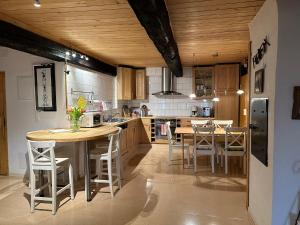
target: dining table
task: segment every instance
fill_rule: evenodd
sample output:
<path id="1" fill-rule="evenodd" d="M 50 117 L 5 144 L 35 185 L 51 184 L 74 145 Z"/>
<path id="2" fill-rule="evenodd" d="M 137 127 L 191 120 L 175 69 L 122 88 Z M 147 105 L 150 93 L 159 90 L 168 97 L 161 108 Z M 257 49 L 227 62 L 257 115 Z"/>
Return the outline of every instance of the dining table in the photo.
<path id="1" fill-rule="evenodd" d="M 27 140 L 36 141 L 54 141 L 59 143 L 76 142 L 84 142 L 84 162 L 85 184 L 85 192 L 86 200 L 89 201 L 91 200 L 90 181 L 90 163 L 88 143 L 90 141 L 94 141 L 103 139 L 109 135 L 118 131 L 118 127 L 112 126 L 107 125 L 93 128 L 80 128 L 78 131 L 74 132 L 70 129 L 53 129 L 39 130 L 28 132 L 26 136 Z"/>
<path id="2" fill-rule="evenodd" d="M 187 127 L 176 127 L 175 132 L 175 134 L 177 134 L 181 135 L 182 152 L 183 162 L 183 168 L 185 168 L 184 165 L 184 148 L 185 136 L 190 136 L 194 135 L 194 132 L 193 127 L 189 126 L 185 126 Z M 226 133 L 225 128 L 221 128 L 217 127 L 214 132 L 214 135 L 218 137 L 224 137 L 225 139 L 225 135 Z"/>

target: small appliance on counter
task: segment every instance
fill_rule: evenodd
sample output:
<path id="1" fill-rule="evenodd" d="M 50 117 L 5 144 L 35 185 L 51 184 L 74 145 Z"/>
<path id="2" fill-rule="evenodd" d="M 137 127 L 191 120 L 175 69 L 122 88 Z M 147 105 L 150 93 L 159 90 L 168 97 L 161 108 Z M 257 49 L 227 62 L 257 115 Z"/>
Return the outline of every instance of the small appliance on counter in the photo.
<path id="1" fill-rule="evenodd" d="M 143 117 L 147 117 L 148 116 L 148 112 L 149 110 L 147 106 L 146 105 L 142 105 L 140 109 L 140 116 Z"/>
<path id="2" fill-rule="evenodd" d="M 211 107 L 203 107 L 202 110 L 202 116 L 205 117 L 211 117 L 212 110 Z"/>
<path id="3" fill-rule="evenodd" d="M 123 105 L 122 108 L 122 116 L 126 117 L 130 117 L 130 110 L 128 106 L 129 105 Z"/>
<path id="4" fill-rule="evenodd" d="M 88 112 L 84 113 L 81 124 L 81 128 L 82 127 L 90 128 L 99 126 L 103 124 L 103 115 L 99 112 Z"/>
<path id="5" fill-rule="evenodd" d="M 191 109 L 191 116 L 193 117 L 197 117 L 198 115 L 198 107 L 196 106 L 192 106 Z"/>

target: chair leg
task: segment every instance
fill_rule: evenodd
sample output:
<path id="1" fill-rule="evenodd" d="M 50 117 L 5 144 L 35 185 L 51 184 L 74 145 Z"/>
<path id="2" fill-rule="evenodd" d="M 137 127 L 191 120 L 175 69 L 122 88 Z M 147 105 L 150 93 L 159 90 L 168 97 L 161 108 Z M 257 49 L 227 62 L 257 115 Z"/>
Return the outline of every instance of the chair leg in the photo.
<path id="1" fill-rule="evenodd" d="M 54 215 L 56 214 L 57 206 L 57 175 L 55 170 L 56 169 L 52 170 L 52 214 Z"/>
<path id="2" fill-rule="evenodd" d="M 228 156 L 225 152 L 225 174 L 228 174 Z"/>
<path id="3" fill-rule="evenodd" d="M 49 194 L 51 197 L 52 195 L 51 180 L 51 171 L 47 171 L 47 180 L 49 184 L 48 186 Z"/>
<path id="4" fill-rule="evenodd" d="M 243 159 L 243 171 L 245 176 L 247 172 L 247 170 L 246 172 L 247 168 L 247 156 L 248 155 L 244 154 Z"/>
<path id="5" fill-rule="evenodd" d="M 188 145 L 186 149 L 187 149 L 187 155 L 188 159 L 187 157 L 188 164 L 188 167 L 190 167 L 190 150 Z"/>
<path id="6" fill-rule="evenodd" d="M 35 176 L 34 172 L 31 172 L 30 174 L 30 178 L 31 194 L 31 213 L 33 213 L 35 209 L 35 189 L 36 183 Z"/>
<path id="7" fill-rule="evenodd" d="M 221 163 L 221 167 L 223 167 L 224 163 L 224 158 L 223 151 L 220 152 Z"/>
<path id="8" fill-rule="evenodd" d="M 196 150 L 194 147 L 194 171 L 196 174 L 197 170 L 197 157 Z"/>
<path id="9" fill-rule="evenodd" d="M 120 160 L 119 155 L 116 159 L 116 168 L 117 172 L 116 170 L 117 174 L 118 184 L 118 188 L 121 189 L 121 171 L 120 164 Z"/>
<path id="10" fill-rule="evenodd" d="M 211 161 L 212 173 L 216 172 L 214 170 L 214 159 L 215 161 L 214 157 L 215 157 L 213 153 L 211 156 Z"/>
<path id="11" fill-rule="evenodd" d="M 108 172 L 109 186 L 112 198 L 114 197 L 113 187 L 112 182 L 113 182 L 112 177 L 112 161 L 110 158 L 107 163 L 108 163 Z"/>
<path id="12" fill-rule="evenodd" d="M 173 146 L 169 145 L 169 162 L 171 162 L 172 158 L 172 147 Z"/>
<path id="13" fill-rule="evenodd" d="M 71 198 L 73 201 L 74 197 L 74 184 L 73 169 L 71 163 L 69 165 L 69 176 L 70 190 Z"/>

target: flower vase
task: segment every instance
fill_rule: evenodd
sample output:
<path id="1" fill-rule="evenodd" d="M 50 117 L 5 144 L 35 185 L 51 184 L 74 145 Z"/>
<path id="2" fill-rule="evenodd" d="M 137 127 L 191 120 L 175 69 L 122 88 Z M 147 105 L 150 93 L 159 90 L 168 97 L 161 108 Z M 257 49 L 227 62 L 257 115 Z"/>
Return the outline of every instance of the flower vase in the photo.
<path id="1" fill-rule="evenodd" d="M 73 133 L 74 132 L 78 132 L 80 129 L 80 120 L 78 119 L 71 119 L 70 122 L 70 127 Z"/>

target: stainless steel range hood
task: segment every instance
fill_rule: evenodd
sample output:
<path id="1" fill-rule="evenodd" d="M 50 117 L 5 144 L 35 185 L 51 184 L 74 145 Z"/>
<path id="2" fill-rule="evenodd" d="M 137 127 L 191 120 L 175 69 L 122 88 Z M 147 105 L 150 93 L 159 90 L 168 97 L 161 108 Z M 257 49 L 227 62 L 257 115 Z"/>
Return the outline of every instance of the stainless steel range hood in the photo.
<path id="1" fill-rule="evenodd" d="M 156 96 L 174 95 L 182 95 L 182 94 L 175 91 L 173 91 L 173 76 L 169 68 L 163 67 L 162 70 L 162 88 L 161 86 L 162 91 L 155 93 L 152 94 Z"/>

